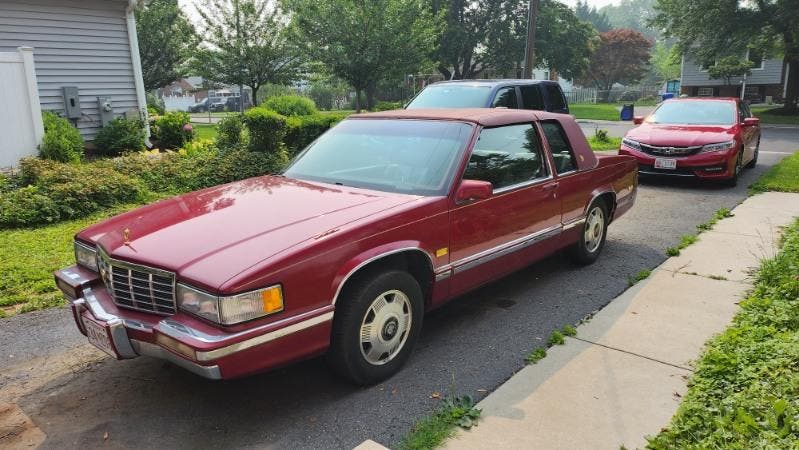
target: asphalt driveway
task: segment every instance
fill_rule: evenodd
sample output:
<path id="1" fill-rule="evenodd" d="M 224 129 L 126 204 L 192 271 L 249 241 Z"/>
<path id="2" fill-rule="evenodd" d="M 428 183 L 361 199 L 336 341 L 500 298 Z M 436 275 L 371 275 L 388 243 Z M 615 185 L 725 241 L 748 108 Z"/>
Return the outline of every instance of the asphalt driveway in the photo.
<path id="1" fill-rule="evenodd" d="M 121 362 L 109 360 L 91 349 L 75 328 L 67 309 L 56 309 L 32 313 L 0 321 L 0 399 L 12 399 L 47 437 L 43 448 L 99 447 L 222 448 L 351 448 L 369 437 L 388 446 L 395 445 L 416 421 L 434 409 L 439 401 L 430 397 L 435 392 L 473 395 L 481 398 L 523 367 L 526 352 L 541 344 L 554 329 L 576 322 L 599 309 L 627 288 L 627 278 L 642 269 L 651 269 L 666 259 L 664 249 L 678 243 L 681 235 L 695 232 L 695 225 L 707 221 L 718 207 L 731 208 L 747 196 L 747 186 L 768 168 L 799 147 L 799 129 L 764 128 L 759 166 L 743 173 L 741 183 L 734 189 L 682 180 L 650 180 L 642 184 L 635 208 L 611 226 L 608 242 L 598 263 L 578 269 L 557 255 L 459 299 L 426 316 L 420 343 L 406 368 L 391 380 L 370 388 L 355 388 L 333 377 L 320 358 L 240 381 L 210 382 L 161 361 L 143 358 Z M 601 123 L 613 135 L 622 135 L 626 124 Z M 588 135 L 596 124 L 580 123 Z"/>

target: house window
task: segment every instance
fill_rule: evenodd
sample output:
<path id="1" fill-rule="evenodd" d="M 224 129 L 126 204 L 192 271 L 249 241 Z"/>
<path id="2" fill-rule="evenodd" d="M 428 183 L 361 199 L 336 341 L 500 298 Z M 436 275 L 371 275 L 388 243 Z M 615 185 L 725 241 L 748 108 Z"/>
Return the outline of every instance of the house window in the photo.
<path id="1" fill-rule="evenodd" d="M 698 88 L 698 93 L 697 95 L 701 97 L 711 97 L 714 95 L 714 91 L 712 87 L 700 87 L 702 88 Z"/>
<path id="2" fill-rule="evenodd" d="M 752 70 L 763 70 L 764 66 L 765 59 L 763 53 L 749 48 L 747 55 L 747 59 L 753 63 Z"/>

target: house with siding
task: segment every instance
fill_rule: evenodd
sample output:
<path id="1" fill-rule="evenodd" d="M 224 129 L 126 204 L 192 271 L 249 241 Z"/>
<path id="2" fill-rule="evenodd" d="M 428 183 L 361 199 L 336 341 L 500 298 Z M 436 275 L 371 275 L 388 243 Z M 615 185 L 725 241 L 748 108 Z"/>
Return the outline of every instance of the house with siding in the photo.
<path id="1" fill-rule="evenodd" d="M 753 67 L 746 76 L 732 78 L 729 83 L 722 79 L 710 79 L 707 68 L 687 57 L 683 57 L 680 77 L 681 94 L 695 96 L 740 97 L 743 90 L 743 98 L 753 103 L 762 103 L 770 101 L 780 104 L 783 100 L 786 92 L 789 67 L 782 59 L 766 58 L 747 52 L 747 58 L 753 63 Z"/>
<path id="2" fill-rule="evenodd" d="M 0 0 L 0 77 L 3 81 L 0 93 L 0 132 L 5 138 L 14 133 L 27 135 L 17 141 L 24 149 L 0 150 L 0 167 L 14 165 L 19 156 L 36 154 L 36 147 L 31 148 L 31 141 L 37 146 L 41 138 L 41 111 L 54 111 L 69 119 L 77 126 L 85 140 L 91 141 L 106 122 L 116 117 L 146 113 L 146 101 L 140 62 L 134 12 L 140 0 Z"/>

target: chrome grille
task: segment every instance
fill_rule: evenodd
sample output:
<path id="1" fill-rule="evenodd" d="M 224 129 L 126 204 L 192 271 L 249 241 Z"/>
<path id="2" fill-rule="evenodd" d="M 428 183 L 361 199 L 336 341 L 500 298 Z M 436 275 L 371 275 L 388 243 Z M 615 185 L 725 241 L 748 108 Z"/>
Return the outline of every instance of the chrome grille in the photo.
<path id="1" fill-rule="evenodd" d="M 682 147 L 663 147 L 650 145 L 641 143 L 641 150 L 648 154 L 659 156 L 666 156 L 677 157 L 691 155 L 701 150 L 702 146 Z"/>
<path id="2" fill-rule="evenodd" d="M 98 253 L 98 267 L 104 283 L 115 303 L 119 306 L 140 311 L 151 312 L 166 315 L 174 314 L 176 310 L 175 293 L 175 276 L 171 272 L 111 259 L 106 253 L 99 248 Z"/>

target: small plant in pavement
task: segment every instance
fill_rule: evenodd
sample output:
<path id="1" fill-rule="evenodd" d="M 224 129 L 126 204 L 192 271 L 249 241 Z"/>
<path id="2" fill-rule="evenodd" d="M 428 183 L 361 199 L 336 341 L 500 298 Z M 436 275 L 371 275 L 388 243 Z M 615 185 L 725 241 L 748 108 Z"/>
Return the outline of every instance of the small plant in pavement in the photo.
<path id="1" fill-rule="evenodd" d="M 566 325 L 562 328 L 561 333 L 565 336 L 573 337 L 577 335 L 577 331 L 573 326 L 569 325 Z"/>
<path id="2" fill-rule="evenodd" d="M 674 247 L 670 247 L 666 249 L 666 254 L 669 256 L 680 256 L 681 250 L 695 243 L 698 239 L 698 235 L 684 235 L 681 237 L 681 241 L 678 246 Z"/>
<path id="3" fill-rule="evenodd" d="M 696 226 L 699 232 L 707 231 L 713 228 L 718 221 L 732 216 L 731 211 L 727 208 L 720 208 L 715 212 L 713 217 L 707 222 Z"/>
<path id="4" fill-rule="evenodd" d="M 551 335 L 548 340 L 548 346 L 561 345 L 565 344 L 565 339 L 563 334 L 559 331 L 554 331 Z"/>
<path id="5" fill-rule="evenodd" d="M 628 282 L 629 286 L 632 286 L 643 280 L 647 278 L 651 275 L 651 271 L 646 269 L 643 269 L 633 276 L 632 276 L 628 278 Z"/>
<path id="6" fill-rule="evenodd" d="M 458 397 L 448 397 L 444 399 L 434 413 L 430 416 L 417 422 L 412 431 L 399 443 L 399 448 L 404 450 L 431 449 L 437 447 L 446 439 L 452 435 L 456 427 L 468 429 L 476 425 L 481 413 L 480 409 L 476 408 L 474 399 L 469 394 Z"/>
<path id="7" fill-rule="evenodd" d="M 546 357 L 547 355 L 546 349 L 542 347 L 538 347 L 531 352 L 526 358 L 526 362 L 529 364 L 535 364 L 539 361 Z"/>

